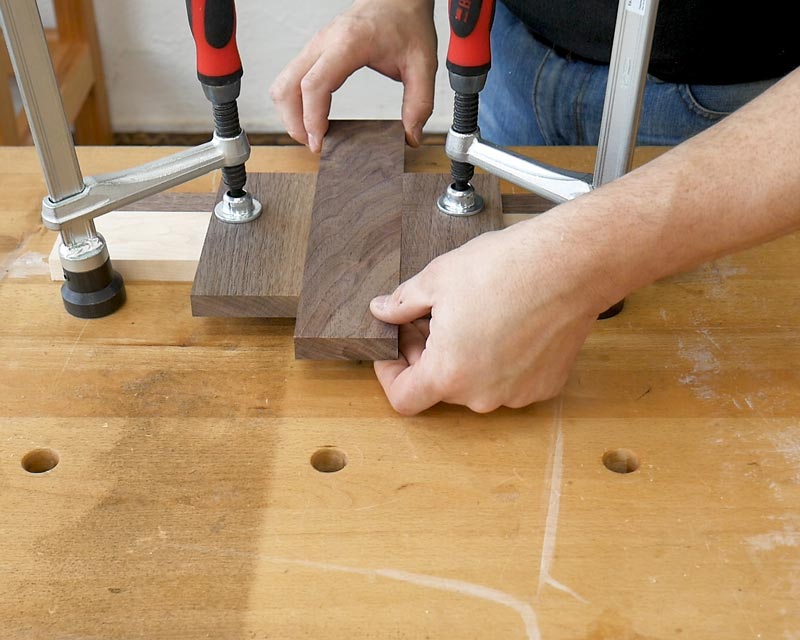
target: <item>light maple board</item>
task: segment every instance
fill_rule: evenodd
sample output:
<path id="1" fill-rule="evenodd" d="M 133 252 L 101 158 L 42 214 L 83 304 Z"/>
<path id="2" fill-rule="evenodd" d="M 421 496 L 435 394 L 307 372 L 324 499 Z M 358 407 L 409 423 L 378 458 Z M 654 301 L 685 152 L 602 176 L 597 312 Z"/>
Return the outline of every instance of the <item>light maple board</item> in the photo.
<path id="1" fill-rule="evenodd" d="M 193 281 L 215 200 L 214 194 L 172 193 L 163 193 L 126 206 L 122 210 L 109 213 L 95 219 L 96 228 L 106 241 L 113 266 L 128 281 Z M 64 280 L 58 253 L 61 243 L 58 235 L 47 259 L 52 280 Z"/>

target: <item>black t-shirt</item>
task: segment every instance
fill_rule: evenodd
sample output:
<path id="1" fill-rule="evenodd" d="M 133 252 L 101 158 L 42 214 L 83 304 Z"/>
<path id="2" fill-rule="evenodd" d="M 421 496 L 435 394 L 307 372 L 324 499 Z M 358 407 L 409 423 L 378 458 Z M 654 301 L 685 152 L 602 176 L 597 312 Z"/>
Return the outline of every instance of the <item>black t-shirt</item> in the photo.
<path id="1" fill-rule="evenodd" d="M 710 84 L 729 84 L 781 77 L 800 64 L 800 30 L 794 16 L 797 6 L 786 0 L 767 0 L 760 2 L 744 2 L 737 0 L 660 0 L 649 71 L 652 75 L 665 81 Z M 619 0 L 584 0 L 577 2 L 566 0 L 502 0 L 538 39 L 585 60 L 603 63 L 609 63 Z"/>

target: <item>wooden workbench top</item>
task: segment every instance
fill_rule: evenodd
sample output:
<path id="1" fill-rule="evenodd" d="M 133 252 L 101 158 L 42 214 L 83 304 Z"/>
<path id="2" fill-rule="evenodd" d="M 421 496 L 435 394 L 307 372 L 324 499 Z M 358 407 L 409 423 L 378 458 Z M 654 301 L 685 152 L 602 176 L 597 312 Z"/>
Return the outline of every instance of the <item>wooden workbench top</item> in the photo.
<path id="1" fill-rule="evenodd" d="M 294 361 L 290 322 L 192 318 L 187 284 L 127 283 L 129 301 L 114 317 L 88 321 L 67 316 L 45 262 L 54 237 L 38 221 L 43 184 L 33 149 L 0 149 L 0 544 L 0 638 L 78 638 L 332 638 L 531 639 L 800 638 L 800 238 L 796 235 L 655 284 L 630 296 L 624 314 L 596 325 L 560 398 L 523 410 L 479 414 L 443 405 L 414 418 L 400 418 L 388 406 L 369 364 Z M 107 172 L 160 156 L 164 149 L 81 149 L 85 173 Z M 314 171 L 316 159 L 299 147 L 255 149 L 252 171 Z M 538 149 L 537 158 L 579 170 L 592 170 L 593 149 Z M 408 152 L 407 170 L 446 171 L 440 148 Z M 619 449 L 632 451 L 640 466 L 632 473 L 614 473 L 603 465 L 604 454 L 631 462 Z M 345 454 L 347 465 L 337 473 L 318 473 L 309 460 L 320 449 L 323 464 L 336 462 L 330 446 Z M 211 175 L 184 186 L 183 191 L 213 191 L 219 178 Z M 49 463 L 40 447 L 58 452 L 59 464 L 48 473 L 28 473 Z M 640 162 L 658 152 L 642 149 Z"/>

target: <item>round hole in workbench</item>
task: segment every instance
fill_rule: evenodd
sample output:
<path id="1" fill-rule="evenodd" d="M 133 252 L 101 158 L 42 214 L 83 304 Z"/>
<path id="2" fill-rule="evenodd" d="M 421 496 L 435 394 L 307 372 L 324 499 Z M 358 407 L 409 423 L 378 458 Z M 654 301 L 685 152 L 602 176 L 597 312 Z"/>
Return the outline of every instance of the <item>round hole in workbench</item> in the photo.
<path id="1" fill-rule="evenodd" d="M 639 460 L 637 455 L 629 449 L 620 448 L 606 451 L 603 456 L 602 460 L 605 467 L 611 471 L 624 474 L 636 471 L 639 467 Z"/>
<path id="2" fill-rule="evenodd" d="M 344 452 L 333 447 L 323 447 L 316 451 L 311 457 L 310 462 L 313 468 L 322 473 L 331 473 L 338 472 L 346 466 L 347 462 L 347 458 Z"/>
<path id="3" fill-rule="evenodd" d="M 26 472 L 33 474 L 40 474 L 50 471 L 58 465 L 60 459 L 58 454 L 55 450 L 48 448 L 37 448 L 24 455 L 21 461 L 21 465 Z"/>

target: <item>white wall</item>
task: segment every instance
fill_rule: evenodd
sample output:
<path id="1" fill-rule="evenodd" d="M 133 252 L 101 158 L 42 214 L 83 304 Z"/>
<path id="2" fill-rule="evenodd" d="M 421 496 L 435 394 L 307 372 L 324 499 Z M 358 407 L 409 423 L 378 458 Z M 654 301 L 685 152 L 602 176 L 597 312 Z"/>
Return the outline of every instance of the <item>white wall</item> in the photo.
<path id="1" fill-rule="evenodd" d="M 121 131 L 207 131 L 210 127 L 210 111 L 195 76 L 193 43 L 189 32 L 184 0 L 94 0 L 109 91 L 114 129 Z M 280 132 L 284 129 L 268 95 L 269 85 L 283 67 L 322 26 L 350 5 L 350 0 L 238 0 L 239 33 L 238 40 L 245 69 L 240 110 L 245 128 L 255 132 Z M 358 73 L 334 96 L 333 116 L 341 118 L 400 118 L 401 86 L 368 69 Z M 436 110 L 427 131 L 447 131 L 452 107 L 444 63 L 447 43 L 446 2 L 439 0 L 436 7 L 441 63 L 437 83 Z M 50 0 L 41 0 L 43 15 L 48 20 Z"/>

